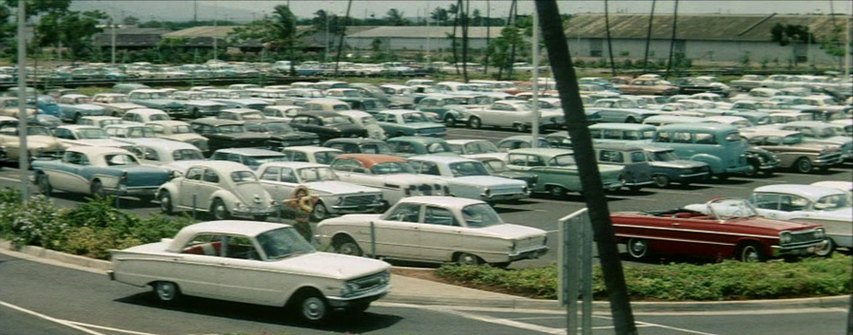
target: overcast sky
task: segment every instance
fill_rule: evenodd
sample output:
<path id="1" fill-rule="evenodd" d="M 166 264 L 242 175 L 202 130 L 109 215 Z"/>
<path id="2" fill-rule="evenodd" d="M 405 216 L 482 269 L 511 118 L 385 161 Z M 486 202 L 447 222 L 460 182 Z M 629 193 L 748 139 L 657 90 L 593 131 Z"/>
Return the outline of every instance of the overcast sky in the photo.
<path id="1" fill-rule="evenodd" d="M 73 6 L 88 9 L 100 9 L 117 17 L 133 15 L 144 20 L 179 20 L 192 19 L 194 10 L 199 20 L 211 19 L 215 16 L 222 19 L 230 19 L 240 21 L 261 17 L 272 12 L 273 7 L 280 4 L 289 4 L 296 15 L 305 18 L 310 17 L 318 10 L 323 9 L 342 16 L 346 12 L 347 0 L 301 0 L 257 1 L 253 0 L 235 1 L 211 0 L 134 1 L 128 0 L 75 0 Z M 850 2 L 837 0 L 786 0 L 774 1 L 752 0 L 745 1 L 725 0 L 679 0 L 679 13 L 764 14 L 777 13 L 782 14 L 827 13 L 850 13 Z M 450 0 L 354 0 L 350 15 L 356 18 L 364 18 L 373 15 L 378 18 L 384 17 L 389 8 L 396 8 L 402 11 L 406 17 L 417 17 L 438 7 L 446 8 L 456 1 Z M 559 0 L 558 5 L 562 13 L 600 13 L 604 11 L 604 0 L 593 1 Z M 611 0 L 609 4 L 610 12 L 648 13 L 651 8 L 652 0 Z M 487 13 L 487 3 L 490 8 L 491 16 L 502 17 L 507 15 L 511 1 L 507 0 L 471 0 L 471 10 L 478 9 L 484 17 Z M 657 0 L 655 12 L 661 14 L 673 13 L 674 0 Z M 519 13 L 531 13 L 534 5 L 532 0 L 519 0 Z"/>

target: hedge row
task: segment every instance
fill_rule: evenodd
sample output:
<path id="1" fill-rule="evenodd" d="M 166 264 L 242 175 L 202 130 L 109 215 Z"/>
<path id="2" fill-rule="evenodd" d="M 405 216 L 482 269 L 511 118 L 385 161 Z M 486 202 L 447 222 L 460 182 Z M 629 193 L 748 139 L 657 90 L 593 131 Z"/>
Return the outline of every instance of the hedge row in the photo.
<path id="1" fill-rule="evenodd" d="M 120 249 L 146 243 L 155 242 L 165 237 L 172 237 L 178 230 L 193 222 L 189 217 L 168 217 L 160 215 L 154 215 L 144 218 L 124 212 L 113 207 L 114 200 L 110 198 L 100 199 L 93 199 L 75 208 L 57 208 L 50 199 L 41 195 L 35 196 L 23 203 L 19 191 L 7 188 L 0 191 L 0 236 L 11 241 L 15 246 L 34 245 L 50 249 L 103 260 L 109 258 L 109 249 Z"/>
<path id="2" fill-rule="evenodd" d="M 656 266 L 624 266 L 625 280 L 631 298 L 635 300 L 670 301 L 711 301 L 757 299 L 773 299 L 843 295 L 853 293 L 853 257 L 836 253 L 832 258 L 805 258 L 797 262 L 788 262 L 777 260 L 761 263 L 747 263 L 729 260 L 720 263 L 700 264 L 674 263 Z M 556 265 L 540 268 L 513 269 L 509 270 L 485 266 L 467 266 L 447 265 L 437 269 L 437 275 L 457 284 L 535 298 L 552 299 L 557 298 L 558 274 Z M 600 267 L 595 265 L 593 273 L 593 294 L 595 299 L 607 299 L 607 294 Z"/>

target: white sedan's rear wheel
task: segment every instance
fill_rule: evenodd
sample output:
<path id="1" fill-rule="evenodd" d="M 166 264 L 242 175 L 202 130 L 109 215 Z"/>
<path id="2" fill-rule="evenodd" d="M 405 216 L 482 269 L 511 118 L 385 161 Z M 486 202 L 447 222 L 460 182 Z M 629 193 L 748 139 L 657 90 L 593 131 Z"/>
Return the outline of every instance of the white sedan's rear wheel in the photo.
<path id="1" fill-rule="evenodd" d="M 155 283 L 154 282 L 153 286 L 155 297 L 160 301 L 166 303 L 171 303 L 179 299 L 181 294 L 179 288 L 176 283 L 164 281 L 159 281 Z"/>

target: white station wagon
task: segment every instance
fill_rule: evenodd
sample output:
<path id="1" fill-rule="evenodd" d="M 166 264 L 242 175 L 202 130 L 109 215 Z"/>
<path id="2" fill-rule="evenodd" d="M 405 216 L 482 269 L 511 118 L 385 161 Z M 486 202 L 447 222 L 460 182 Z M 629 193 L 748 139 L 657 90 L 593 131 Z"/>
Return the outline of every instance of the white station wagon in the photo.
<path id="1" fill-rule="evenodd" d="M 405 197 L 383 214 L 353 214 L 325 220 L 319 223 L 317 229 L 317 239 L 324 245 L 329 245 L 339 253 L 355 255 L 365 254 L 393 259 L 440 263 L 455 262 L 462 264 L 489 264 L 505 266 L 514 261 L 539 257 L 547 252 L 546 232 L 536 228 L 504 223 L 492 207 L 483 201 L 462 198 L 438 196 Z M 371 231 L 375 231 L 375 236 L 371 236 Z M 370 244 L 375 239 L 375 246 Z"/>
<path id="2" fill-rule="evenodd" d="M 333 310 L 340 309 L 352 313 L 359 313 L 367 309 L 372 302 L 387 294 L 390 287 L 389 264 L 378 260 L 318 252 L 289 225 L 263 222 L 225 220 L 204 222 L 183 227 L 173 238 L 120 250 L 111 250 L 112 270 L 108 272 L 110 279 L 139 287 L 151 286 L 155 297 L 163 303 L 173 303 L 183 295 L 226 300 L 270 306 L 286 307 L 298 314 L 303 320 L 314 323 L 327 319 Z"/>

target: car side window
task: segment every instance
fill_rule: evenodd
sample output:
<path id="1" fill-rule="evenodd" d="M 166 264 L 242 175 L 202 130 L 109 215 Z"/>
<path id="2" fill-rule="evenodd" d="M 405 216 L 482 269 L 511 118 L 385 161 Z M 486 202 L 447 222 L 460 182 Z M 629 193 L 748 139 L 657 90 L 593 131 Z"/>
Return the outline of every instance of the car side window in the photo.
<path id="1" fill-rule="evenodd" d="M 713 134 L 705 133 L 697 133 L 695 136 L 697 145 L 698 144 L 717 144 L 717 142 L 714 135 Z"/>
<path id="2" fill-rule="evenodd" d="M 672 142 L 675 143 L 691 143 L 691 134 L 687 132 L 676 132 L 672 134 Z"/>
<path id="3" fill-rule="evenodd" d="M 510 165 L 525 166 L 527 160 L 526 155 L 516 154 L 510 154 L 508 157 L 508 161 Z"/>
<path id="4" fill-rule="evenodd" d="M 184 254 L 192 254 L 212 256 L 221 256 L 222 236 L 210 234 L 201 234 L 196 236 L 185 245 L 181 252 Z"/>
<path id="5" fill-rule="evenodd" d="M 429 224 L 449 226 L 456 226 L 460 225 L 456 222 L 452 212 L 444 208 L 428 206 L 425 208 L 424 219 L 424 223 Z"/>
<path id="6" fill-rule="evenodd" d="M 218 183 L 219 181 L 219 177 L 216 172 L 210 169 L 205 169 L 202 177 L 203 181 L 213 183 Z"/>
<path id="7" fill-rule="evenodd" d="M 387 216 L 387 220 L 395 221 L 408 222 L 413 222 L 415 223 L 419 221 L 420 204 L 403 203 L 405 204 L 400 204 Z"/>
<path id="8" fill-rule="evenodd" d="M 279 180 L 279 178 L 281 168 L 279 167 L 270 167 L 265 170 L 261 176 L 260 180 L 277 181 Z"/>
<path id="9" fill-rule="evenodd" d="M 281 173 L 281 180 L 282 182 L 293 183 L 298 183 L 299 181 L 295 173 L 292 169 L 286 168 L 282 168 Z"/>
<path id="10" fill-rule="evenodd" d="M 201 176 L 203 175 L 204 169 L 199 167 L 195 167 L 197 168 L 190 168 L 186 175 L 185 179 L 196 180 L 201 180 Z"/>
<path id="11" fill-rule="evenodd" d="M 250 239 L 244 236 L 225 236 L 224 240 L 225 242 L 222 252 L 222 256 L 229 258 L 243 259 L 256 260 L 260 260 L 259 254 L 252 243 Z"/>

